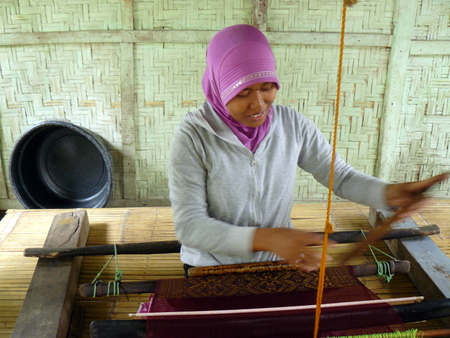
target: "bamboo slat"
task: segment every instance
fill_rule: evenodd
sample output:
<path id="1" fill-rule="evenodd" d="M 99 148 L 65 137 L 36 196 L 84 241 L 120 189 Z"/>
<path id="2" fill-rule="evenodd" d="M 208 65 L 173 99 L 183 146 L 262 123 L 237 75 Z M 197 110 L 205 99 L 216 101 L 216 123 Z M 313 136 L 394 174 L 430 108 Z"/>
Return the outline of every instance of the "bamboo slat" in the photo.
<path id="1" fill-rule="evenodd" d="M 37 259 L 23 256 L 23 249 L 30 247 L 38 247 L 43 245 L 54 215 L 68 210 L 9 210 L 0 223 L 0 336 L 10 336 L 29 285 Z M 88 209 L 88 215 L 91 226 L 87 245 L 97 245 L 146 241 L 176 240 L 172 225 L 171 209 L 167 207 L 146 207 L 144 208 L 122 208 Z M 184 275 L 178 253 L 165 255 L 135 255 L 118 258 L 119 267 L 123 274 L 123 281 L 133 281 L 163 278 L 179 278 Z M 77 295 L 75 305 L 84 307 L 84 314 L 81 337 L 89 337 L 89 324 L 92 320 L 109 319 L 128 319 L 128 314 L 136 311 L 140 303 L 147 301 L 149 295 L 121 295 L 117 297 L 83 298 Z M 412 219 L 419 225 L 437 224 L 441 230 L 441 234 L 431 236 L 444 251 L 448 252 L 450 247 L 450 200 L 437 200 Z M 332 207 L 332 220 L 335 230 L 371 230 L 368 220 L 369 208 L 348 202 L 335 202 Z M 384 299 L 396 297 L 407 297 L 416 296 L 420 294 L 406 275 L 396 275 L 390 284 L 374 276 L 359 278 L 362 282 Z M 291 216 L 296 227 L 312 231 L 322 231 L 324 226 L 326 203 L 295 204 Z M 111 256 L 85 256 L 77 284 L 90 283 Z M 334 263 L 355 244 L 343 244 L 330 250 L 330 254 L 335 257 Z M 424 323 L 408 324 L 408 326 L 423 329 L 441 328 L 439 321 L 428 321 Z M 114 279 L 115 269 L 113 260 L 102 274 L 101 279 L 106 282 Z M 373 262 L 371 255 L 366 254 L 353 258 L 349 264 L 363 264 Z M 384 251 L 389 251 L 384 243 L 378 243 L 377 248 Z"/>

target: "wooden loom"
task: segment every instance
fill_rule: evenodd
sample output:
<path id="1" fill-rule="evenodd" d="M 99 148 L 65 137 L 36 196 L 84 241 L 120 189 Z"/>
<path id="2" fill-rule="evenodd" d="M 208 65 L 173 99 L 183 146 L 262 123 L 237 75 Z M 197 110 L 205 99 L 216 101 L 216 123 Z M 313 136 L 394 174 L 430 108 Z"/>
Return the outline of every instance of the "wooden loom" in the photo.
<path id="1" fill-rule="evenodd" d="M 438 287 L 437 288 L 437 289 L 440 293 L 441 289 Z M 445 293 L 445 292 L 446 291 L 442 292 Z M 399 250 L 401 250 L 400 248 Z M 426 287 L 426 289 L 427 289 L 427 288 Z M 426 290 L 425 289 L 425 291 L 426 291 Z"/>
<path id="2" fill-rule="evenodd" d="M 435 284 L 437 289 L 441 290 L 441 286 L 439 286 L 441 279 L 442 283 L 440 284 L 444 283 L 445 285 L 445 275 L 442 275 L 440 279 L 439 279 L 437 275 L 435 275 L 436 278 L 434 278 L 434 284 Z M 427 242 L 429 241 L 425 239 L 428 237 L 422 237 L 418 240 L 396 240 L 393 242 L 402 241 L 411 241 L 413 242 L 418 241 L 423 242 L 423 241 Z M 67 215 L 63 217 L 61 215 L 57 215 L 57 217 L 55 217 L 55 221 L 58 219 L 67 219 Z M 76 280 L 72 280 L 67 282 L 69 283 L 67 284 L 71 284 L 72 289 L 75 282 L 76 285 Z M 30 284 L 30 290 L 34 289 L 33 288 L 32 284 L 31 286 Z M 32 308 L 34 307 L 32 304 L 26 307 L 32 307 Z M 441 264 L 445 264 L 445 260 L 441 262 L 443 263 Z M 35 329 L 36 329 L 36 325 L 32 328 Z M 66 304 L 66 300 L 62 303 Z M 133 322 L 137 324 L 139 322 L 137 322 L 135 321 Z M 447 292 L 444 290 L 442 290 L 442 292 Z M 24 304 L 24 308 L 26 308 L 25 303 Z M 85 221 L 81 223 L 86 223 L 86 221 Z M 20 322 L 20 319 L 19 318 L 18 323 Z M 448 259 L 447 257 L 447 261 L 448 263 Z M 52 260 L 50 261 L 54 261 L 56 260 Z M 412 222 L 410 225 L 413 224 Z M 443 272 L 442 268 L 441 271 Z M 433 247 L 433 245 L 430 246 Z M 67 222 L 66 220 L 65 222 Z M 432 286 L 431 284 L 430 286 Z M 19 317 L 21 317 L 20 315 Z M 86 217 L 87 219 L 87 216 Z M 417 228 L 417 225 L 416 226 Z M 447 275 L 448 277 L 448 274 Z M 49 277 L 50 279 L 50 276 Z M 48 282 L 48 279 L 47 280 Z M 28 299 L 28 296 L 27 297 Z M 61 301 L 60 302 L 61 304 Z M 67 305 L 66 306 L 67 308 Z"/>

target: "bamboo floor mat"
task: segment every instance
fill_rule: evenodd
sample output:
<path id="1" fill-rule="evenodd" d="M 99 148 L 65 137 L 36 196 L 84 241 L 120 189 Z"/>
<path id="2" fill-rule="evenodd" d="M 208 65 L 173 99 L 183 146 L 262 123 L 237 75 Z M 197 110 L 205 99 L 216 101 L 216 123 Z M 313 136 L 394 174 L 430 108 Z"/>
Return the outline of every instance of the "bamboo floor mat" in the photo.
<path id="1" fill-rule="evenodd" d="M 24 299 L 38 259 L 22 256 L 25 248 L 42 247 L 55 215 L 69 210 L 24 210 L 14 209 L 9 211 L 0 222 L 0 337 L 10 337 Z M 87 209 L 90 229 L 87 245 L 93 245 L 168 240 L 176 240 L 173 230 L 171 209 L 166 207 L 118 208 Z M 169 278 L 179 278 L 183 276 L 183 269 L 177 253 L 163 255 L 129 255 L 118 256 L 119 269 L 123 272 L 122 281 Z M 88 298 L 76 297 L 75 306 L 84 309 L 81 337 L 89 337 L 89 325 L 92 320 L 111 319 L 129 319 L 128 314 L 136 311 L 140 303 L 147 301 L 148 294 Z M 431 236 L 445 253 L 450 257 L 450 200 L 436 200 L 413 218 L 418 225 L 437 224 L 441 229 L 441 234 Z M 332 206 L 331 217 L 335 231 L 369 229 L 368 220 L 369 208 L 350 202 L 335 202 Z M 418 291 L 406 275 L 397 274 L 389 284 L 374 276 L 359 279 L 382 298 L 402 297 L 419 295 Z M 295 204 L 291 216 L 296 227 L 311 231 L 322 231 L 324 227 L 326 207 L 325 203 Z M 90 283 L 111 256 L 88 256 L 83 258 L 78 284 Z M 408 324 L 411 328 L 426 329 L 442 328 L 442 324 L 437 320 L 421 323 Z M 339 256 L 348 251 L 353 244 L 342 244 L 328 251 L 339 262 Z M 99 278 L 106 282 L 114 280 L 115 263 L 111 262 Z M 373 262 L 371 255 L 366 254 L 352 260 L 349 264 L 361 264 Z M 384 243 L 380 242 L 375 246 L 381 250 L 389 252 Z"/>

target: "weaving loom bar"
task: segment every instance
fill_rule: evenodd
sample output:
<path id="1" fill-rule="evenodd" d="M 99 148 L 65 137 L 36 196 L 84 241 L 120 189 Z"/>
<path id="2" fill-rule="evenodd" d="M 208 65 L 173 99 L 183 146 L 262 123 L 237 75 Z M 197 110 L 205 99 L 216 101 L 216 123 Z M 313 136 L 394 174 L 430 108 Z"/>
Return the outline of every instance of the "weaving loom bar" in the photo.
<path id="1" fill-rule="evenodd" d="M 279 312 L 298 310 L 311 310 L 316 308 L 315 303 L 310 305 L 300 306 L 276 307 L 260 308 L 244 309 L 222 310 L 198 311 L 189 311 L 167 312 L 139 313 L 130 313 L 129 317 L 160 317 L 183 316 L 194 316 L 217 315 L 231 315 L 245 313 L 256 313 Z M 381 299 L 362 301 L 358 301 L 334 303 L 329 303 L 321 304 L 321 308 L 327 308 L 342 307 L 362 305 L 384 304 L 385 303 L 392 304 L 408 302 L 416 302 L 425 299 L 421 296 L 417 296 L 413 297 L 409 297 L 386 299 Z"/>
<path id="2" fill-rule="evenodd" d="M 294 265 L 292 265 L 285 261 L 272 261 L 274 262 L 251 263 L 224 265 L 201 267 L 196 267 L 190 268 L 188 272 L 189 276 L 193 277 L 209 275 L 217 275 L 231 273 L 254 273 L 264 271 L 271 271 L 294 270 L 299 268 Z M 358 277 L 374 275 L 378 272 L 378 264 L 363 264 L 352 266 L 354 275 Z M 410 265 L 408 261 L 404 260 L 400 261 L 389 261 L 390 269 L 392 273 L 405 273 L 409 271 Z"/>
<path id="3" fill-rule="evenodd" d="M 193 277 L 211 275 L 215 275 L 231 273 L 255 273 L 265 271 L 277 271 L 298 269 L 298 267 L 292 265 L 288 265 L 285 261 L 270 262 L 247 264 L 239 264 L 205 267 L 189 268 L 189 276 Z M 148 280 L 144 281 L 121 282 L 119 285 L 120 294 L 128 294 L 151 293 L 155 291 L 157 280 Z M 113 294 L 109 283 L 98 283 L 95 285 L 91 283 L 86 283 L 79 286 L 79 294 L 84 297 L 102 296 Z M 357 277 L 376 275 L 378 268 L 377 264 L 365 264 L 363 265 L 357 265 L 353 266 L 353 274 Z M 410 265 L 408 261 L 389 261 L 392 273 L 405 273 L 409 271 Z"/>
<path id="4" fill-rule="evenodd" d="M 159 241 L 157 242 L 134 243 L 118 244 L 113 244 L 64 249 L 52 248 L 27 248 L 24 252 L 24 256 L 29 257 L 52 258 L 70 257 L 79 256 L 111 255 L 115 253 L 115 246 L 117 249 L 117 254 L 155 254 L 176 253 L 180 251 L 181 244 L 176 241 Z"/>
<path id="5" fill-rule="evenodd" d="M 105 245 L 62 249 L 58 248 L 28 248 L 24 250 L 24 256 L 29 257 L 52 258 L 75 256 L 100 255 L 105 255 L 114 254 L 114 244 Z M 181 244 L 176 241 L 162 241 L 158 242 L 129 243 L 121 244 L 116 244 L 118 254 L 153 254 L 176 253 L 180 251 Z M 440 230 L 437 225 L 429 225 L 431 226 L 417 227 L 406 229 L 392 230 L 387 232 L 382 239 L 392 239 L 408 237 L 425 236 L 439 234 Z M 361 231 L 342 231 L 330 234 L 329 238 L 339 243 L 352 243 L 360 241 L 364 237 Z M 318 234 L 323 234 L 323 232 L 315 232 Z"/>

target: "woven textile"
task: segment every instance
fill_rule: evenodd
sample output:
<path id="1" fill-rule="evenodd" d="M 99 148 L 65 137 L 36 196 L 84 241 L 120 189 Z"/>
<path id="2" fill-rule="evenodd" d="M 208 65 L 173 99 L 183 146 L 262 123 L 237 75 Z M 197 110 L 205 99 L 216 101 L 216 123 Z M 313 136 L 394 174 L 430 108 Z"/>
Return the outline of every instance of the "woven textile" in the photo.
<path id="1" fill-rule="evenodd" d="M 180 279 L 168 279 L 158 284 L 158 298 L 178 298 L 209 297 L 211 296 L 218 297 L 244 295 L 291 292 L 316 289 L 318 281 L 318 270 L 310 273 L 296 269 L 285 271 L 269 271 L 256 274 L 251 273 L 247 274 L 231 274 L 216 276 L 209 276 Z M 352 276 L 349 271 L 350 267 L 344 267 L 340 268 L 329 268 L 326 275 L 325 286 L 328 288 L 335 288 L 355 286 L 360 285 L 359 281 Z"/>
<path id="2" fill-rule="evenodd" d="M 314 309 L 304 310 L 274 311 L 273 308 L 315 304 L 318 272 L 309 273 L 297 270 L 275 271 L 246 274 L 236 274 L 163 280 L 159 281 L 155 292 L 148 305 L 148 312 L 212 311 L 217 310 L 266 309 L 260 313 L 239 313 L 231 314 L 217 313 L 205 315 L 192 314 L 162 317 L 150 317 L 147 322 L 147 337 L 285 337 L 289 336 L 308 337 L 312 335 L 314 324 Z M 388 305 L 376 305 L 368 308 L 360 306 L 323 309 L 321 319 L 321 336 L 329 336 L 385 332 L 391 332 L 395 329 L 404 329 L 399 318 Z M 350 267 L 335 267 L 327 269 L 323 303 L 345 302 L 378 298 L 352 275 Z"/>

